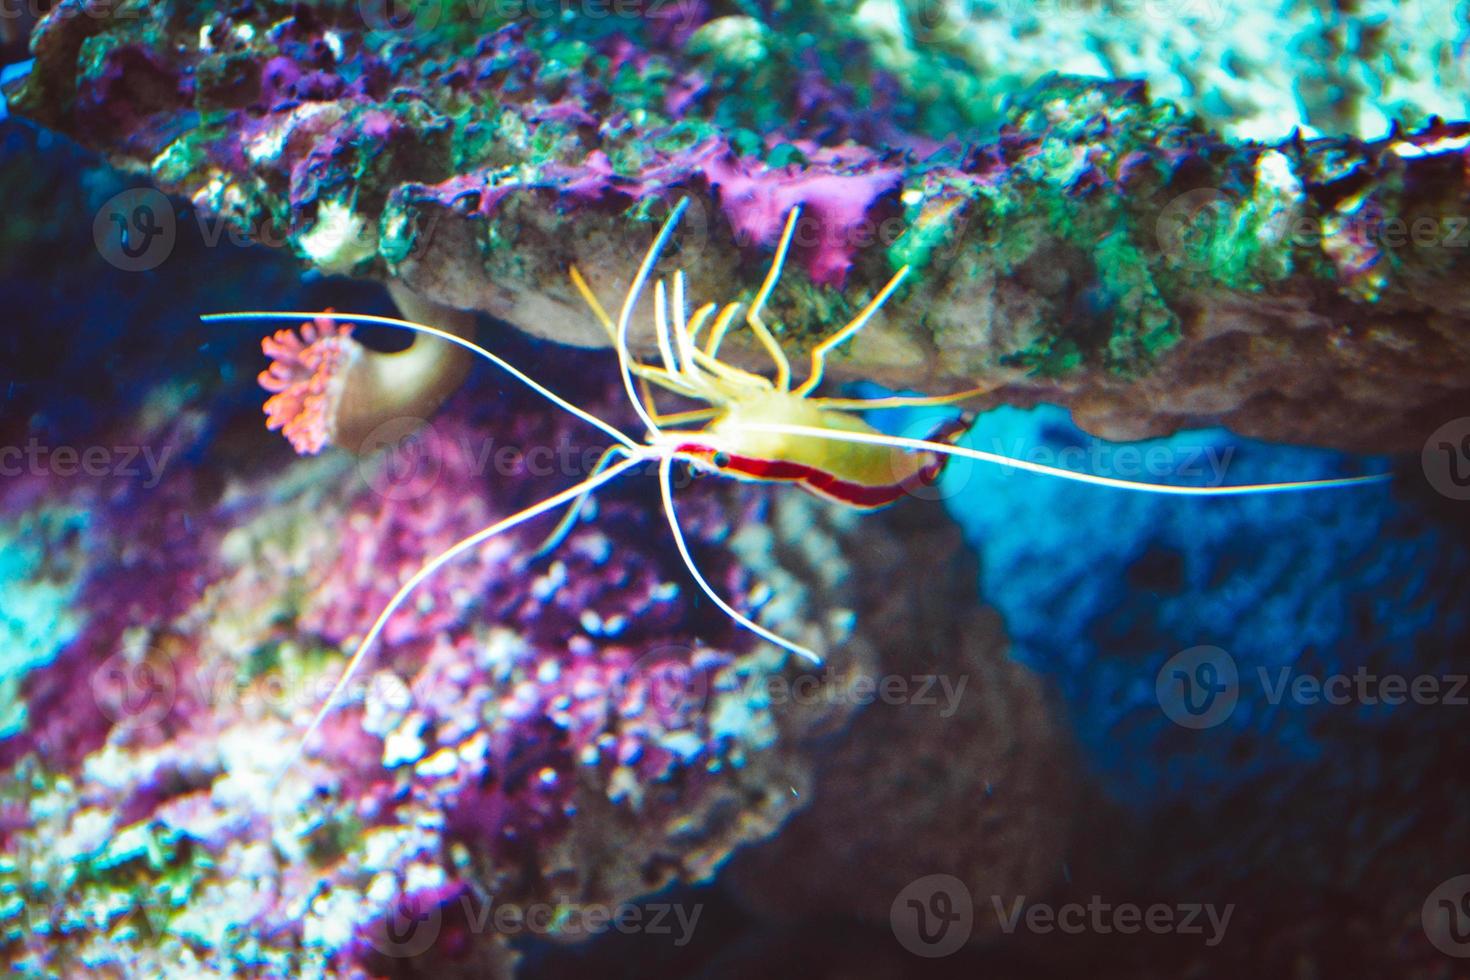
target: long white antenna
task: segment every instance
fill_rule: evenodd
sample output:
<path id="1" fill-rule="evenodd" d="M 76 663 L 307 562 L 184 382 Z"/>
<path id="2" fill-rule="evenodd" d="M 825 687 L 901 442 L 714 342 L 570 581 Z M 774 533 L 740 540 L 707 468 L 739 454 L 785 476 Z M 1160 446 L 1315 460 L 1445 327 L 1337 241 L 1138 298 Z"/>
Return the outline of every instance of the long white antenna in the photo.
<path id="1" fill-rule="evenodd" d="M 1184 496 L 1224 496 L 1333 488 L 1385 482 L 1391 479 L 1391 474 L 1384 474 L 1316 480 L 1220 487 L 1177 486 L 1139 482 L 1078 472 L 961 446 L 878 433 L 867 433 L 776 423 L 751 422 L 742 424 L 743 429 L 932 452 L 965 458 L 1082 483 L 1120 489 Z"/>
<path id="2" fill-rule="evenodd" d="M 610 424 L 567 400 L 544 386 L 508 362 L 478 344 L 448 332 L 420 323 L 385 316 L 291 311 L 249 311 L 201 315 L 200 319 L 205 322 L 224 322 L 244 320 L 293 321 L 309 320 L 326 315 L 335 321 L 396 327 L 427 335 L 453 343 L 486 359 L 548 400 L 586 422 L 595 426 L 629 449 L 638 449 L 640 444 Z"/>
<path id="3" fill-rule="evenodd" d="M 544 557 L 558 547 L 575 525 L 591 495 L 591 490 L 582 493 L 559 521 L 557 525 L 532 555 L 532 560 Z M 626 455 L 625 447 L 615 445 L 607 448 L 600 456 L 588 476 L 594 476 L 602 472 L 619 455 Z"/>
<path id="4" fill-rule="evenodd" d="M 415 589 L 445 564 L 469 549 L 496 535 L 508 530 L 612 480 L 648 457 L 641 455 L 632 457 L 464 538 L 438 554 L 424 565 L 397 590 L 357 646 L 341 675 L 303 734 L 295 750 L 282 767 L 276 778 L 277 783 L 304 752 L 310 739 L 330 713 L 354 676 L 365 661 L 366 655 L 392 615 Z"/>
<path id="5" fill-rule="evenodd" d="M 686 285 L 686 274 L 681 269 L 674 272 L 672 293 L 673 333 L 681 371 L 692 371 L 694 357 L 687 312 Z"/>
<path id="6" fill-rule="evenodd" d="M 677 223 L 688 206 L 688 197 L 680 199 L 643 259 L 621 309 L 617 325 L 616 350 L 625 388 L 629 401 L 650 433 L 660 433 L 659 427 L 638 397 L 634 385 L 628 348 L 628 333 L 633 310 L 652 269 L 666 245 Z"/>
<path id="7" fill-rule="evenodd" d="M 690 574 L 708 597 L 728 616 L 739 624 L 763 638 L 800 656 L 819 666 L 823 663 L 822 658 L 810 649 L 788 640 L 754 622 L 737 611 L 720 596 L 716 592 L 698 569 L 691 555 L 679 524 L 673 500 L 671 472 L 675 455 L 664 455 L 660 461 L 659 476 L 665 512 L 678 550 Z"/>

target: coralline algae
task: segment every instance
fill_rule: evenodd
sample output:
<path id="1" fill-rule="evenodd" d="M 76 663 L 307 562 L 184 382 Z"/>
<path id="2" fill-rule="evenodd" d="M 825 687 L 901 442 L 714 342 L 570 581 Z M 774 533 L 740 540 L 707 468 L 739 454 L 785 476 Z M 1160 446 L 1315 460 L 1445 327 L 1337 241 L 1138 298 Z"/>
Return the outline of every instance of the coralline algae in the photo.
<path id="1" fill-rule="evenodd" d="M 376 922 L 399 901 L 448 902 L 475 882 L 505 902 L 517 888 L 581 897 L 632 898 L 674 873 L 705 875 L 734 840 L 768 833 L 797 801 L 786 787 L 804 778 L 771 762 L 772 722 L 757 708 L 748 727 L 710 728 L 705 712 L 729 696 L 745 645 L 719 618 L 692 617 L 683 591 L 664 576 L 664 559 L 628 545 L 651 521 L 636 503 L 609 499 L 543 569 L 527 565 L 533 532 L 490 545 L 431 583 L 389 632 L 366 709 L 344 707 L 326 728 L 322 745 L 270 796 L 269 781 L 340 658 L 327 655 L 361 632 L 396 580 L 421 560 L 548 481 L 518 470 L 487 481 L 461 447 L 477 443 L 460 410 L 436 422 L 435 471 L 407 484 L 383 475 L 396 461 L 326 459 L 303 474 L 237 479 L 213 506 L 189 505 L 200 489 L 187 469 L 171 474 L 157 490 L 92 510 L 78 634 L 48 666 L 30 671 L 21 685 L 30 722 L 0 745 L 17 778 L 9 784 L 5 851 L 12 856 L 6 943 L 12 965 L 69 972 L 127 958 L 187 972 L 251 961 L 278 975 L 346 965 L 373 952 Z M 566 428 L 502 410 L 481 413 L 506 446 L 554 445 Z M 690 534 L 701 550 L 732 532 L 712 498 L 698 489 L 685 495 Z M 633 833 L 597 871 L 575 860 L 578 819 L 606 843 Z M 712 553 L 712 577 L 738 596 L 746 577 Z M 141 543 L 160 520 L 180 531 Z M 528 858 L 538 870 L 530 881 L 516 869 Z"/>
<path id="2" fill-rule="evenodd" d="M 559 552 L 516 577 L 505 563 L 526 558 L 550 522 L 466 562 L 396 618 L 363 685 L 372 694 L 343 706 L 278 801 L 264 790 L 386 590 L 436 544 L 571 480 L 593 450 L 506 379 L 484 371 L 409 455 L 299 459 L 261 424 L 256 332 L 200 327 L 195 311 L 237 307 L 268 292 L 285 306 L 382 303 L 353 284 L 295 286 L 267 253 L 195 250 L 183 235 L 171 260 L 150 273 L 123 273 L 62 243 L 30 250 L 7 241 L 23 309 L 49 303 L 51 329 L 6 333 L 15 362 L 41 366 L 7 386 L 13 445 L 115 446 L 135 455 L 101 475 L 43 465 L 5 483 L 0 526 L 52 530 L 11 551 L 19 593 L 48 600 L 28 605 L 25 636 L 65 594 L 71 621 L 10 673 L 15 724 L 0 744 L 0 961 L 31 974 L 114 969 L 184 976 L 394 973 L 414 951 L 400 941 L 416 921 L 432 962 L 471 976 L 503 975 L 515 949 L 584 938 L 583 912 L 649 894 L 662 881 L 706 878 L 738 844 L 764 838 L 799 809 L 832 826 L 863 822 L 863 848 L 825 847 L 783 857 L 781 873 L 832 881 L 859 873 L 873 847 L 889 849 L 889 874 L 858 893 L 818 896 L 828 910 L 885 921 L 884 889 L 935 866 L 1030 890 L 1055 874 L 1069 796 L 1064 738 L 1046 712 L 999 713 L 966 696 L 944 718 L 920 708 L 907 735 L 901 709 L 872 701 L 879 673 L 917 673 L 981 663 L 993 698 L 1034 697 L 1034 680 L 1007 666 L 993 621 L 962 651 L 944 641 L 974 598 L 968 573 L 954 577 L 954 604 L 913 620 L 929 593 L 909 570 L 913 554 L 884 517 L 859 518 L 788 492 L 740 492 L 721 484 L 680 489 L 681 514 L 702 565 L 727 595 L 808 642 L 846 637 L 829 674 L 795 674 L 691 594 L 648 485 L 631 475 Z M 978 758 L 1004 744 L 1017 790 L 981 793 L 985 772 L 966 769 L 928 797 L 962 825 L 975 806 L 1025 833 L 1021 863 L 981 842 L 920 852 L 905 846 L 927 814 L 875 824 L 862 816 L 874 805 L 898 815 L 918 802 L 906 789 L 885 804 L 884 786 L 853 796 L 879 740 L 937 765 L 969 736 Z M 607 355 L 559 353 L 536 372 L 555 387 L 594 402 Z M 486 909 L 538 905 L 569 909 L 554 930 L 493 930 Z M 939 508 L 913 506 L 931 519 L 929 555 L 958 543 Z M 16 201 L 70 216 L 78 205 L 25 192 Z M 118 184 L 79 177 L 68 185 L 104 201 Z M 30 153 L 60 169 L 76 155 L 30 142 Z M 521 364 L 539 361 L 508 334 L 493 345 Z M 621 719 L 591 737 L 587 706 Z M 54 362 L 44 341 L 55 335 L 79 346 Z M 1019 730 L 996 731 L 999 718 L 1026 720 Z M 918 642 L 940 659 L 911 662 Z M 37 226 L 25 206 L 11 227 Z M 574 472 L 561 476 L 563 435 Z M 413 428 L 377 432 L 378 446 Z M 814 792 L 828 778 L 849 791 Z"/>
<path id="3" fill-rule="evenodd" d="M 706 875 L 739 844 L 787 831 L 730 864 L 730 883 L 767 915 L 885 917 L 897 884 L 942 869 L 997 893 L 1041 895 L 1055 876 L 1089 882 L 1082 857 L 1145 870 L 1144 890 L 1251 899 L 1233 935 L 1260 940 L 1270 964 L 1398 971 L 1426 945 L 1415 911 L 1448 854 L 1464 853 L 1463 730 L 1454 711 L 1279 709 L 1253 684 L 1215 736 L 1191 741 L 1149 704 L 1166 657 L 1191 645 L 1218 643 L 1247 677 L 1381 670 L 1464 672 L 1444 638 L 1463 632 L 1463 563 L 1418 503 L 1354 497 L 1186 504 L 971 477 L 978 505 L 959 509 L 1021 659 L 1055 684 L 1077 727 L 1087 794 L 1078 810 L 1070 755 L 1030 671 L 1000 659 L 999 624 L 973 610 L 965 562 L 944 566 L 941 590 L 913 567 L 959 545 L 951 529 L 905 527 L 917 504 L 861 526 L 791 494 L 683 492 L 685 519 L 718 586 L 796 629 L 846 636 L 860 672 L 971 671 L 984 690 L 944 725 L 933 714 L 828 700 L 818 716 L 784 717 L 746 682 L 790 674 L 677 586 L 651 494 L 605 492 L 598 513 L 547 563 L 525 565 L 539 528 L 466 559 L 400 616 L 359 700 L 341 710 L 275 802 L 263 787 L 357 632 L 416 559 L 553 484 L 521 461 L 488 475 L 476 440 L 560 439 L 560 426 L 480 383 L 434 423 L 437 454 L 301 461 L 237 434 L 260 425 L 257 403 L 233 421 L 177 397 L 131 428 L 180 451 L 153 494 L 122 480 L 9 482 L 0 509 L 0 536 L 44 526 L 44 548 L 7 549 L 4 597 L 25 596 L 24 655 L 4 669 L 23 702 L 0 740 L 0 939 L 6 964 L 31 972 L 382 973 L 403 965 L 405 923 L 434 922 L 430 967 L 493 977 L 515 954 L 480 928 L 486 902 L 610 903 Z M 1451 124 L 1368 144 L 1337 138 L 1265 148 L 1229 144 L 1132 86 L 1056 80 L 1015 101 L 1010 129 L 953 157 L 926 142 L 960 116 L 950 96 L 906 104 L 903 77 L 871 68 L 869 46 L 812 41 L 794 56 L 761 20 L 654 23 L 632 40 L 508 26 L 481 40 L 450 29 L 448 56 L 391 27 L 362 31 L 355 6 L 297 4 L 226 15 L 130 5 L 128 18 L 53 17 L 28 86 L 31 109 L 191 195 L 197 207 L 290 242 L 322 268 L 417 279 L 444 289 L 486 289 L 484 304 L 570 340 L 594 331 L 563 283 L 569 227 L 616 288 L 673 189 L 697 192 L 681 256 L 702 288 L 743 289 L 769 256 L 724 223 L 760 238 L 764 213 L 798 198 L 830 223 L 897 213 L 906 233 L 882 248 L 804 247 L 776 304 L 797 346 L 809 324 L 837 319 L 898 261 L 914 260 L 963 318 L 943 327 L 944 303 L 922 285 L 911 327 L 879 329 L 848 374 L 985 375 L 997 353 L 1023 357 L 1003 398 L 1070 400 L 1090 428 L 1137 435 L 1217 416 L 1250 431 L 1379 448 L 1422 440 L 1422 418 L 1463 407 L 1463 275 L 1454 251 L 1392 244 L 1393 221 L 1463 211 L 1464 130 Z M 1056 413 L 990 414 L 974 439 L 1008 452 L 1083 439 Z M 130 358 L 105 356 L 113 317 L 90 317 L 78 351 L 156 380 L 146 331 L 116 334 Z M 1141 174 L 1189 197 L 1164 235 L 1117 200 Z M 1298 480 L 1336 462 L 1250 448 L 1231 475 Z M 149 315 L 168 365 L 197 377 L 194 335 Z M 47 227 L 21 212 L 5 239 L 29 283 L 54 281 L 18 229 Z M 1283 217 L 1306 214 L 1324 238 L 1279 249 Z M 913 960 L 856 962 L 850 946 L 820 966 L 910 970 Z M 977 241 L 984 261 L 955 273 L 952 244 Z M 1206 965 L 1260 966 L 1254 950 L 1212 952 Z M 729 217 L 707 171 L 744 202 Z M 809 281 L 845 277 L 845 297 Z M 258 472 L 219 461 L 241 451 Z"/>
<path id="4" fill-rule="evenodd" d="M 799 351 L 879 286 L 901 262 L 916 267 L 906 290 L 833 366 L 838 373 L 933 391 L 995 381 L 997 402 L 1065 401 L 1090 430 L 1119 439 L 1161 434 L 1207 419 L 1273 439 L 1377 450 L 1414 447 L 1464 393 L 1465 242 L 1467 129 L 1431 119 L 1368 144 L 1340 134 L 1255 145 L 1226 141 L 1192 115 L 1150 100 L 1142 83 L 1059 77 L 1012 95 L 999 131 L 965 119 L 966 95 L 911 99 L 877 51 L 807 8 L 734 22 L 688 6 L 675 17 L 477 19 L 453 3 L 396 30 L 345 4 L 262 4 L 240 11 L 125 4 L 109 18 L 79 14 L 78 0 L 65 0 L 36 33 L 36 67 L 13 94 L 18 111 L 79 138 L 248 234 L 285 241 L 320 270 L 398 279 L 431 303 L 495 313 L 534 333 L 573 343 L 604 344 L 564 277 L 576 262 L 603 296 L 621 294 L 655 225 L 679 195 L 695 198 L 677 258 L 711 297 L 747 294 L 765 270 L 774 212 L 800 202 L 808 211 L 788 281 L 771 304 L 788 344 Z M 910 88 L 938 75 L 931 58 L 909 71 Z"/>
<path id="5" fill-rule="evenodd" d="M 439 548 L 568 482 L 596 451 L 531 397 L 476 383 L 409 442 L 384 436 L 398 450 L 357 458 L 339 452 L 244 472 L 236 464 L 172 465 L 156 487 L 35 479 L 7 489 L 10 524 L 53 510 L 87 515 L 80 556 L 53 542 L 47 555 L 70 564 L 76 635 L 18 678 L 25 719 L 0 745 L 9 776 L 0 792 L 0 947 L 12 968 L 33 974 L 118 969 L 188 977 L 244 969 L 268 975 L 377 975 L 416 954 L 468 975 L 505 975 L 524 940 L 583 941 L 581 910 L 629 903 L 669 882 L 706 880 L 738 845 L 762 840 L 813 800 L 812 786 L 836 747 L 866 745 L 871 730 L 850 724 L 866 703 L 828 690 L 912 648 L 906 601 L 887 586 L 907 552 L 889 532 L 817 503 L 701 481 L 679 491 L 681 521 L 705 572 L 718 589 L 777 629 L 832 652 L 810 701 L 778 695 L 797 673 L 782 651 L 758 645 L 688 588 L 653 494 L 637 481 L 606 491 L 554 555 L 532 557 L 549 521 L 492 541 L 442 571 L 391 622 L 369 671 L 273 794 L 271 783 L 355 641 L 399 582 Z M 1019 888 L 1050 876 L 1066 823 L 1059 817 L 1026 830 L 1030 863 L 994 870 Z M 540 931 L 496 933 L 480 917 L 485 908 L 541 904 L 564 910 Z M 1041 796 L 1003 795 L 992 805 L 1056 813 L 1067 798 L 1063 766 L 1047 766 Z M 189 407 L 148 439 L 189 449 L 210 433 Z M 1044 712 L 1010 737 L 1061 747 Z M 916 825 L 908 821 L 876 835 L 896 849 Z M 885 594 L 893 614 L 855 625 L 852 608 L 882 609 Z M 853 896 L 852 911 L 878 920 L 882 902 Z M 811 857 L 828 870 L 850 865 L 860 854 Z M 982 874 L 994 854 L 975 849 L 964 868 Z M 916 746 L 947 751 L 959 729 Z M 838 797 L 824 820 L 862 809 Z M 1047 755 L 1025 754 L 1023 781 Z M 407 924 L 430 922 L 414 946 Z M 968 782 L 948 794 L 963 810 Z M 953 629 L 946 611 L 928 629 Z M 1018 673 L 995 691 L 1028 684 Z M 894 876 L 919 873 L 896 860 Z"/>
<path id="6" fill-rule="evenodd" d="M 1450 120 L 1470 116 L 1463 45 L 1469 28 L 1463 0 L 1370 0 L 1345 8 L 1283 0 L 1269 4 L 1239 0 L 1040 0 L 1034 4 L 995 0 L 862 0 L 853 4 L 852 32 L 870 41 L 880 63 L 904 83 L 912 100 L 935 101 L 934 87 L 951 99 L 968 98 L 978 119 L 1000 121 L 1007 96 L 1053 71 L 1100 79 L 1145 78 L 1156 95 L 1179 104 L 1231 137 L 1271 142 L 1287 138 L 1297 127 L 1314 135 L 1343 133 L 1374 140 L 1389 133 L 1395 122 L 1419 125 L 1435 114 Z"/>

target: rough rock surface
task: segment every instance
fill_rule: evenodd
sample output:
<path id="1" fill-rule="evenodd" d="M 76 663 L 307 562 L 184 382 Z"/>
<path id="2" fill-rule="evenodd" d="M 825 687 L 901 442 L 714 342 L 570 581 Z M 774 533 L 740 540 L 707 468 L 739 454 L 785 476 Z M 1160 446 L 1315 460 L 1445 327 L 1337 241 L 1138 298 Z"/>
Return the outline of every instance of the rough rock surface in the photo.
<path id="1" fill-rule="evenodd" d="M 1469 754 L 1465 644 L 1470 625 L 1470 532 L 1463 503 L 1445 499 L 1416 472 L 1414 461 L 1390 484 L 1333 493 L 1200 501 L 1117 493 L 980 468 L 951 470 L 957 516 L 981 558 L 981 593 L 1004 617 L 1012 656 L 1055 684 L 1077 742 L 1089 790 L 1080 803 L 1067 883 L 1047 901 L 1234 904 L 1223 942 L 1207 948 L 1198 936 L 1034 935 L 1021 939 L 1041 962 L 1152 964 L 1161 976 L 1356 974 L 1454 977 L 1456 961 L 1431 947 L 1419 918 L 1435 887 L 1464 871 L 1470 843 L 1470 790 L 1461 774 Z M 1122 477 L 1180 472 L 1200 483 L 1273 481 L 1344 475 L 1385 465 L 1338 454 L 1261 445 L 1215 429 L 1132 446 L 1108 446 L 1079 431 L 1058 408 L 992 411 L 967 438 L 969 444 Z M 1219 697 L 1204 696 L 1213 676 Z"/>
<path id="2" fill-rule="evenodd" d="M 1035 673 L 1011 659 L 999 617 L 976 605 L 974 558 L 955 539 L 938 506 L 909 504 L 891 517 L 911 553 L 927 555 L 924 565 L 872 586 L 864 628 L 895 641 L 885 644 L 875 684 L 894 684 L 854 717 L 852 731 L 822 749 L 810 802 L 769 844 L 739 852 L 728 873 L 747 906 L 763 918 L 784 922 L 846 915 L 887 927 L 895 898 L 917 879 L 933 874 L 952 874 L 978 896 L 1044 893 L 1063 879 L 1077 812 L 1079 774 L 1072 739 L 1052 720 L 1059 716 Z M 973 937 L 993 937 L 999 932 L 993 916 L 977 916 Z"/>
<path id="3" fill-rule="evenodd" d="M 765 839 L 808 803 L 825 748 L 838 738 L 859 745 L 884 730 L 853 723 L 862 703 L 831 694 L 841 679 L 899 662 L 910 638 L 906 622 L 858 616 L 913 559 L 895 532 L 789 491 L 769 493 L 704 480 L 679 492 L 681 519 L 708 578 L 768 625 L 830 654 L 807 699 L 780 695 L 807 671 L 736 628 L 688 583 L 643 478 L 608 492 L 553 556 L 531 558 L 546 524 L 493 540 L 433 578 L 390 624 L 371 670 L 324 727 L 319 742 L 274 790 L 271 782 L 352 645 L 397 584 L 435 550 L 568 482 L 589 460 L 576 427 L 547 415 L 538 401 L 491 386 L 467 389 L 428 430 L 382 436 L 393 451 L 355 460 L 343 454 L 270 466 L 170 464 L 152 489 L 117 478 L 60 481 L 40 474 L 7 484 L 2 531 L 24 545 L 1 571 L 24 602 L 3 625 L 25 655 L 5 669 L 18 714 L 7 716 L 0 757 L 9 774 L 0 791 L 0 949 L 15 969 L 63 972 L 112 967 L 193 976 L 251 963 L 266 973 L 386 971 L 403 956 L 462 975 L 502 975 L 526 935 L 572 943 L 588 937 L 581 911 L 634 901 L 669 883 L 706 881 L 736 847 Z M 138 438 L 189 457 L 207 427 L 200 407 L 181 395 Z M 556 909 L 550 921 L 497 933 L 484 912 L 505 906 Z M 942 608 L 932 631 L 953 632 L 965 611 Z M 28 633 L 47 608 L 61 618 L 42 637 Z M 805 873 L 820 877 L 825 855 L 811 854 Z M 1046 836 L 1054 828 L 1017 824 L 1019 833 Z M 907 839 L 908 826 L 889 828 L 892 847 Z"/>
<path id="4" fill-rule="evenodd" d="M 813 33 L 822 15 L 802 4 L 758 20 L 697 5 L 600 19 L 475 19 L 457 5 L 429 5 L 439 15 L 392 30 L 353 5 L 264 3 L 233 11 L 175 4 L 123 4 L 109 17 L 65 0 L 35 34 L 35 69 L 13 92 L 16 111 L 73 135 L 254 236 L 286 242 L 322 271 L 400 278 L 429 301 L 493 312 L 538 335 L 586 345 L 605 342 L 566 284 L 567 265 L 579 264 L 604 296 L 619 296 L 656 225 L 679 196 L 696 201 L 671 257 L 690 270 L 698 300 L 746 295 L 761 277 L 786 210 L 802 203 L 806 217 L 788 278 L 770 306 L 786 342 L 798 351 L 841 322 L 902 263 L 916 271 L 889 309 L 833 363 L 837 375 L 938 391 L 994 382 L 996 403 L 1064 402 L 1096 434 L 1130 439 L 1215 420 L 1250 436 L 1372 450 L 1413 449 L 1466 399 L 1470 130 L 1436 121 L 1368 143 L 1340 136 L 1262 145 L 1230 142 L 1131 83 L 1059 78 L 1015 96 L 999 132 L 967 123 L 963 95 L 937 86 L 927 101 L 909 99 L 870 43 Z"/>

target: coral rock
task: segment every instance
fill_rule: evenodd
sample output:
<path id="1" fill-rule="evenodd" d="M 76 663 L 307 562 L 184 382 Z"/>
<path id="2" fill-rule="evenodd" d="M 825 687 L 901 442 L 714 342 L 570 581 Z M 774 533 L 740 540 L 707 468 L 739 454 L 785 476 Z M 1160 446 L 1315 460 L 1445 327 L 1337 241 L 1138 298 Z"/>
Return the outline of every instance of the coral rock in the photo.
<path id="1" fill-rule="evenodd" d="M 756 22 L 681 6 L 682 18 L 475 20 L 457 5 L 435 6 L 434 24 L 382 25 L 353 5 L 265 3 L 181 11 L 177 2 L 82 16 L 83 0 L 62 0 L 35 32 L 36 66 L 12 93 L 16 110 L 85 141 L 250 234 L 275 236 L 323 271 L 398 278 L 431 303 L 495 313 L 540 336 L 589 345 L 605 344 L 564 278 L 575 261 L 603 294 L 622 293 L 653 230 L 677 197 L 695 199 L 676 249 L 703 299 L 748 295 L 763 274 L 779 212 L 799 203 L 807 209 L 790 276 L 770 305 L 787 341 L 798 350 L 832 329 L 904 262 L 916 268 L 905 290 L 832 365 L 835 374 L 939 392 L 995 382 L 998 403 L 1065 402 L 1091 432 L 1135 439 L 1213 421 L 1252 436 L 1370 450 L 1415 449 L 1467 396 L 1466 344 L 1470 129 L 1432 119 L 1368 143 L 1352 137 L 1279 139 L 1270 145 L 1233 142 L 1130 82 L 1054 77 L 1015 94 L 997 126 L 970 126 L 966 96 L 929 56 L 912 63 L 916 78 L 895 78 L 891 44 L 859 39 L 807 4 Z M 949 94 L 923 104 L 903 99 L 904 87 Z"/>

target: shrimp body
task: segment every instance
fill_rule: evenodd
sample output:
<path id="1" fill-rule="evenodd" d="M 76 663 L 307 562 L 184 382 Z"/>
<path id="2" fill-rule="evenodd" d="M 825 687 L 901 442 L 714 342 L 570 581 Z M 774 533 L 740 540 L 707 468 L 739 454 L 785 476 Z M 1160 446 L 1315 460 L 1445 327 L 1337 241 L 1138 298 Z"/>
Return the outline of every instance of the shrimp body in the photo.
<path id="1" fill-rule="evenodd" d="M 743 397 L 729 404 L 704 428 L 696 433 L 670 432 L 677 453 L 699 460 L 722 475 L 749 481 L 793 483 L 818 496 L 862 510 L 875 510 L 893 503 L 918 488 L 935 482 L 947 458 L 931 451 L 912 452 L 883 445 L 822 439 L 751 427 L 757 424 L 782 424 L 879 436 L 879 432 L 852 413 L 826 409 L 813 399 L 788 392 L 770 391 Z M 965 428 L 962 424 L 948 425 L 930 436 L 931 440 L 947 442 Z"/>

